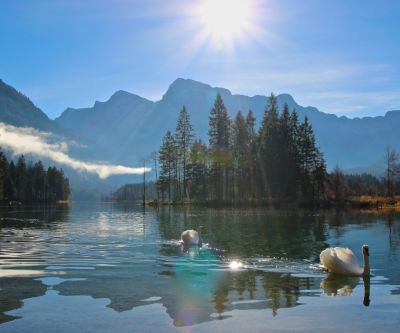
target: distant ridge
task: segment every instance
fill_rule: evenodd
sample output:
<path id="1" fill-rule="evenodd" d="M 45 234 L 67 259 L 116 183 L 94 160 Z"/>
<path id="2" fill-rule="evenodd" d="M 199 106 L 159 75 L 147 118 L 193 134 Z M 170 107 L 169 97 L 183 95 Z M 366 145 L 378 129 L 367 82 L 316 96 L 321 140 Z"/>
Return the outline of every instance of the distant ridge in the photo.
<path id="1" fill-rule="evenodd" d="M 49 119 L 47 115 L 34 105 L 26 96 L 19 92 L 17 90 L 0 79 L 0 121 L 8 124 L 20 127 L 32 127 L 44 131 L 59 132 L 62 128 L 54 121 Z"/>
<path id="2" fill-rule="evenodd" d="M 198 137 L 207 140 L 208 122 L 208 117 L 216 96 L 219 92 L 232 118 L 239 109 L 245 114 L 250 108 L 254 113 L 259 124 L 261 120 L 267 101 L 267 96 L 258 95 L 250 97 L 238 94 L 232 94 L 228 89 L 216 87 L 189 79 L 177 78 L 168 88 L 161 100 L 154 102 L 126 92 L 118 91 L 107 102 L 96 102 L 93 107 L 80 109 L 68 109 L 56 120 L 58 124 L 87 136 L 92 140 L 107 146 L 107 157 L 114 161 L 128 161 L 146 156 L 152 151 L 158 149 L 162 137 L 167 130 L 174 131 L 178 114 L 183 105 L 187 106 L 195 130 Z M 325 155 L 329 169 L 338 164 L 345 169 L 351 169 L 376 165 L 383 157 L 385 146 L 400 147 L 400 111 L 388 111 L 385 116 L 356 118 L 352 119 L 322 112 L 314 107 L 305 107 L 298 105 L 290 94 L 279 94 L 278 99 L 278 104 L 281 109 L 286 102 L 291 110 L 295 109 L 299 114 L 300 120 L 306 116 L 310 119 L 317 137 L 317 142 Z"/>
<path id="3" fill-rule="evenodd" d="M 219 92 L 232 118 L 239 109 L 245 114 L 251 108 L 259 124 L 261 122 L 267 101 L 267 96 L 257 95 L 252 97 L 231 93 L 228 89 L 215 87 L 194 80 L 179 78 L 172 82 L 160 101 L 152 101 L 122 90 L 117 91 L 105 102 L 96 101 L 92 107 L 76 109 L 68 108 L 54 121 L 50 119 L 25 96 L 9 85 L 0 80 L 0 121 L 16 126 L 29 126 L 40 130 L 68 136 L 85 148 L 71 147 L 71 154 L 82 159 L 91 160 L 95 159 L 115 163 L 133 165 L 153 151 L 158 150 L 163 136 L 168 129 L 174 132 L 179 111 L 184 104 L 189 112 L 196 135 L 207 142 L 208 118 L 216 96 Z M 386 145 L 400 150 L 400 111 L 396 110 L 388 111 L 384 116 L 357 118 L 352 119 L 322 112 L 316 108 L 300 106 L 290 94 L 281 94 L 277 96 L 280 110 L 286 102 L 290 109 L 297 111 L 301 120 L 307 115 L 313 126 L 318 144 L 323 152 L 330 170 L 337 164 L 347 171 L 370 171 L 376 173 L 383 169 L 383 158 Z"/>

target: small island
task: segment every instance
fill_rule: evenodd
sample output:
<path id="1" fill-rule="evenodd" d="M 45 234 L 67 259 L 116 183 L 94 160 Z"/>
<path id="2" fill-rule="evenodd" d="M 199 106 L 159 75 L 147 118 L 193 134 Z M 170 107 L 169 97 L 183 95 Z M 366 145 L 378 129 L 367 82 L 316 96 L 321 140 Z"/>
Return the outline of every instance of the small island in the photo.
<path id="1" fill-rule="evenodd" d="M 260 127 L 256 129 L 256 120 L 251 110 L 245 115 L 238 111 L 234 119 L 230 119 L 227 109 L 219 93 L 209 115 L 209 145 L 200 139 L 196 139 L 187 108 L 184 105 L 180 112 L 175 133 L 168 131 L 164 136 L 158 153 L 153 153 L 149 159 L 153 159 L 156 181 L 140 184 L 126 185 L 117 190 L 111 198 L 118 201 L 127 201 L 142 200 L 143 204 L 148 206 L 197 204 L 212 206 L 274 206 L 333 207 L 386 208 L 395 209 L 399 207 L 397 196 L 400 192 L 398 175 L 399 165 L 397 152 L 388 146 L 385 153 L 386 177 L 379 178 L 370 174 L 345 174 L 338 165 L 329 173 L 326 166 L 323 153 L 317 145 L 312 126 L 306 117 L 300 121 L 296 110 L 290 111 L 286 103 L 280 111 L 276 96 L 272 93 L 268 100 Z M 158 178 L 157 161 L 160 170 Z"/>

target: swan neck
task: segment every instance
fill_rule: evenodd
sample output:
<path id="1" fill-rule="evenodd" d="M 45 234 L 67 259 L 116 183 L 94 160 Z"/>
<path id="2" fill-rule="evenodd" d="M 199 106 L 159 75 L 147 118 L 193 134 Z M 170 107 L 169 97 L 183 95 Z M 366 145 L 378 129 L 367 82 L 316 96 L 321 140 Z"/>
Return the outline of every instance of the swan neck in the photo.
<path id="1" fill-rule="evenodd" d="M 369 255 L 368 257 L 364 251 L 363 253 L 364 265 L 363 276 L 369 276 L 370 274 Z"/>

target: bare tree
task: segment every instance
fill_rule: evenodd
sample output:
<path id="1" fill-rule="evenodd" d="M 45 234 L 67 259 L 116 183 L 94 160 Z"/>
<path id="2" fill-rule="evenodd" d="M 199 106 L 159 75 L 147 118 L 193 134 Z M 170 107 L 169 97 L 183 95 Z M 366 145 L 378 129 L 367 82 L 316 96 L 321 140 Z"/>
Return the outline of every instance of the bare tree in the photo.
<path id="1" fill-rule="evenodd" d="M 398 163 L 399 159 L 399 155 L 396 150 L 388 146 L 386 148 L 385 154 L 386 176 L 387 195 L 389 196 L 393 196 L 394 194 L 394 185 L 399 174 L 400 168 L 399 164 Z"/>
<path id="2" fill-rule="evenodd" d="M 158 153 L 157 151 L 153 151 L 150 156 L 149 158 L 153 160 L 154 164 L 155 177 L 156 185 L 158 182 L 158 176 L 157 167 Z M 159 190 L 157 186 L 157 203 L 159 200 Z"/>

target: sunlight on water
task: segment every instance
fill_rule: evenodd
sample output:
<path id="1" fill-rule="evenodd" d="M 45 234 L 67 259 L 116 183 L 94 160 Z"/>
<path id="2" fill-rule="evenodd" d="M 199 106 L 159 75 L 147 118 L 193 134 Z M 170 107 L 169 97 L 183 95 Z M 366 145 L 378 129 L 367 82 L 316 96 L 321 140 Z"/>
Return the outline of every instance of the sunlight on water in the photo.
<path id="1" fill-rule="evenodd" d="M 236 270 L 243 267 L 243 265 L 240 261 L 234 260 L 229 263 L 229 267 L 234 270 Z"/>
<path id="2" fill-rule="evenodd" d="M 69 208 L 21 208 L 2 212 L 0 228 L 0 332 L 39 331 L 44 324 L 50 331 L 56 327 L 49 323 L 59 323 L 58 332 L 68 332 L 72 327 L 93 330 L 96 322 L 106 332 L 118 330 L 140 332 L 154 330 L 155 325 L 161 325 L 163 331 L 177 332 L 175 326 L 192 331 L 243 331 L 251 327 L 255 332 L 278 328 L 284 331 L 313 331 L 313 327 L 330 327 L 335 331 L 345 331 L 345 326 L 362 331 L 378 329 L 380 325 L 371 320 L 375 315 L 385 321 L 385 332 L 397 332 L 400 319 L 392 314 L 400 310 L 400 218 L 396 215 L 380 215 L 322 212 L 317 213 L 256 210 L 166 209 L 144 211 L 139 208 L 107 205 L 73 205 Z M 328 246 L 345 245 L 357 250 L 364 242 L 370 245 L 372 271 L 374 275 L 368 280 L 356 277 L 334 277 L 321 270 L 318 260 L 320 251 Z M 202 247 L 183 248 L 179 241 L 182 230 L 195 229 L 200 225 L 204 226 Z M 331 320 L 332 313 L 343 314 L 340 324 Z M 353 316 L 363 318 L 361 322 L 354 323 Z M 369 314 L 360 312 L 368 306 Z M 315 324 L 310 320 L 317 317 Z"/>

